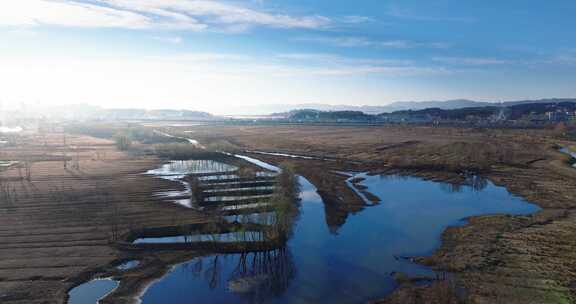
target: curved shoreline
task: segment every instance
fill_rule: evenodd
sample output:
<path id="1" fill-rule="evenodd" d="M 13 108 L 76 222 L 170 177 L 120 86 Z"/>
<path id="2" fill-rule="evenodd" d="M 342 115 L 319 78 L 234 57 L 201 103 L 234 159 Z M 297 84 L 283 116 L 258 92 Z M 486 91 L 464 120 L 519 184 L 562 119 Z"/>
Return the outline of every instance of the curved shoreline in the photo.
<path id="1" fill-rule="evenodd" d="M 571 209 L 571 201 L 565 198 L 561 201 L 554 195 L 544 196 L 533 188 L 523 186 L 528 183 L 547 182 L 551 179 L 559 179 L 551 172 L 544 174 L 547 170 L 539 169 L 533 174 L 544 178 L 536 179 L 527 177 L 521 180 L 513 177 L 518 176 L 524 176 L 531 168 L 519 168 L 502 166 L 483 174 L 496 185 L 504 187 L 513 194 L 521 197 L 538 206 L 542 209 L 528 216 L 515 216 L 502 214 L 475 216 L 468 218 L 465 226 L 449 227 L 442 233 L 441 244 L 431 256 L 414 258 L 415 262 L 429 266 L 438 271 L 454 272 L 457 279 L 461 273 L 465 282 L 477 282 L 468 276 L 466 272 L 491 265 L 483 263 L 493 259 L 490 263 L 503 258 L 499 258 L 500 251 L 504 248 L 493 244 L 506 233 L 512 233 L 535 227 L 540 227 L 558 220 L 567 219 L 566 212 Z M 419 177 L 432 181 L 451 182 L 462 182 L 462 177 L 456 173 L 395 168 L 373 168 L 372 172 L 379 174 L 401 174 Z M 405 293 L 425 296 L 432 291 L 420 285 L 412 284 L 412 280 L 406 280 L 404 284 L 385 299 L 374 303 L 405 303 Z M 542 295 L 551 289 L 543 288 L 542 293 L 530 293 L 529 303 L 537 303 Z M 553 155 L 551 162 L 563 158 L 558 152 L 550 150 L 549 154 Z M 559 298 L 570 298 L 569 293 L 564 292 Z M 482 293 L 484 289 L 481 285 L 474 292 Z M 520 301 L 527 300 L 520 298 L 513 301 Z M 572 170 L 566 163 L 565 168 Z M 485 251 L 481 247 L 491 248 Z M 477 256 L 482 260 L 477 262 Z M 550 288 L 555 289 L 553 283 Z"/>
<path id="2" fill-rule="evenodd" d="M 486 220 L 497 222 L 491 225 L 512 221 L 516 218 L 540 218 L 538 214 L 527 216 L 487 215 L 469 217 L 465 226 L 449 227 L 442 233 L 442 241 L 440 245 L 431 256 L 419 257 L 414 257 L 413 262 L 429 266 L 439 271 L 452 271 L 451 267 L 446 267 L 446 255 L 450 255 L 451 252 L 458 251 L 458 246 L 462 246 L 462 241 L 458 239 L 462 231 L 475 230 L 480 226 L 484 230 L 486 227 Z M 446 174 L 446 172 L 433 172 L 402 170 L 390 168 L 385 170 L 380 169 L 375 172 L 381 173 L 385 172 L 392 173 L 402 173 L 408 175 L 420 177 L 428 180 L 450 182 L 462 178 L 453 174 Z M 405 300 L 395 300 L 397 294 L 409 292 L 415 294 L 422 293 L 426 293 L 426 286 L 412 284 L 416 281 L 409 278 L 403 281 L 403 284 L 385 299 L 382 303 L 400 303 Z M 118 289 L 120 294 L 125 294 L 120 297 L 124 299 L 130 298 L 135 301 L 126 303 L 138 303 L 138 296 L 134 294 L 127 296 L 125 288 L 120 289 L 122 282 Z M 158 272 L 150 276 L 156 278 L 146 283 L 142 283 L 139 294 L 142 294 L 143 286 L 150 286 L 150 283 L 161 278 L 164 275 Z M 489 177 L 496 184 L 505 187 L 510 190 L 505 181 L 499 181 L 498 175 Z M 109 299 L 113 302 L 118 300 L 118 296 L 115 289 L 105 300 Z M 354 186 L 347 182 L 349 177 L 342 176 L 342 181 L 347 187 Z M 354 195 L 358 196 L 358 189 L 349 188 L 355 191 Z M 547 210 L 543 209 L 537 213 L 545 212 Z M 269 157 L 281 157 L 277 155 Z M 308 162 L 311 160 L 302 160 Z M 458 270 L 455 275 L 458 276 Z M 321 192 L 321 188 L 317 188 Z M 167 272 L 161 271 L 165 274 Z M 365 203 L 364 199 L 361 200 Z M 454 243 L 455 239 L 457 243 Z"/>

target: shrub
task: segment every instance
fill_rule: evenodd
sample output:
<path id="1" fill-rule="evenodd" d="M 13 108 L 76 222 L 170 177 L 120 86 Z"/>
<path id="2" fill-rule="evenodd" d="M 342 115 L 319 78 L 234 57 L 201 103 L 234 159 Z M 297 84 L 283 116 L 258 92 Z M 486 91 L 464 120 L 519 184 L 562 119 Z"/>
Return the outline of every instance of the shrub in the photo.
<path id="1" fill-rule="evenodd" d="M 132 145 L 132 141 L 130 137 L 127 134 L 123 133 L 118 133 L 114 135 L 114 140 L 117 148 L 122 151 L 125 151 L 130 149 Z"/>

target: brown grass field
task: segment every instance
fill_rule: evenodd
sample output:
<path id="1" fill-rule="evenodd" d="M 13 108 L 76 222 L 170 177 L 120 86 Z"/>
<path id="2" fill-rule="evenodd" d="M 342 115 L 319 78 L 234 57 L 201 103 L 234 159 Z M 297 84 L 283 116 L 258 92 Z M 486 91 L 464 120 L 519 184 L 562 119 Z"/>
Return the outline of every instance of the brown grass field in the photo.
<path id="1" fill-rule="evenodd" d="M 556 151 L 555 144 L 572 145 L 576 143 L 556 138 L 551 132 L 543 130 L 486 130 L 421 127 L 249 126 L 205 125 L 200 126 L 172 128 L 173 132 L 191 131 L 188 135 L 203 143 L 226 142 L 244 150 L 291 153 L 326 159 L 294 159 L 256 154 L 258 158 L 274 163 L 292 162 L 298 172 L 315 184 L 326 204 L 328 225 L 335 230 L 343 223 L 348 215 L 363 209 L 363 202 L 344 183 L 345 178 L 334 171 L 358 170 L 387 174 L 407 174 L 456 183 L 463 182 L 460 172 L 469 171 L 479 174 L 540 206 L 542 210 L 533 216 L 511 216 L 497 215 L 472 218 L 467 226 L 449 228 L 443 235 L 443 245 L 430 257 L 420 257 L 417 261 L 452 274 L 450 282 L 440 281 L 428 286 L 414 286 L 408 282 L 381 303 L 458 303 L 451 290 L 454 284 L 464 288 L 466 303 L 570 303 L 576 299 L 576 171 L 567 165 L 567 156 Z M 117 151 L 112 141 L 79 135 L 68 135 L 64 146 L 62 133 L 25 134 L 18 147 L 0 149 L 0 160 L 30 162 L 30 181 L 26 180 L 26 168 L 13 167 L 0 173 L 0 185 L 5 194 L 0 204 L 0 303 L 65 303 L 69 289 L 90 279 L 93 274 L 104 273 L 115 275 L 111 268 L 122 261 L 134 258 L 144 259 L 144 270 L 126 273 L 120 287 L 105 303 L 129 303 L 146 284 L 165 273 L 170 265 L 192 258 L 202 252 L 169 252 L 149 254 L 124 250 L 114 244 L 133 229 L 212 222 L 209 215 L 155 199 L 153 193 L 178 188 L 179 184 L 155 179 L 142 173 L 159 165 L 161 161 L 157 157 Z"/>

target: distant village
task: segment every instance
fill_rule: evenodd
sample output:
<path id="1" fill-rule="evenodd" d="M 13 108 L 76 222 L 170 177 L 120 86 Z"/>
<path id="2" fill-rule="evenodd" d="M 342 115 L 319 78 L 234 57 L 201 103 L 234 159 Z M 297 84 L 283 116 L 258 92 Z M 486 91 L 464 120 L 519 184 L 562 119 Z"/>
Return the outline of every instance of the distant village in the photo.
<path id="1" fill-rule="evenodd" d="M 493 126 L 542 127 L 559 123 L 576 124 L 576 101 L 572 102 L 546 103 L 532 103 L 507 106 L 495 106 L 475 107 L 456 109 L 448 109 L 432 108 L 420 110 L 407 110 L 371 115 L 356 111 L 319 111 L 310 109 L 296 110 L 285 114 L 280 120 L 303 123 L 308 122 L 365 123 L 378 123 L 415 124 L 450 125 Z"/>
<path id="2" fill-rule="evenodd" d="M 548 99 L 546 100 L 523 101 L 500 103 L 483 103 L 479 106 L 452 108 L 433 107 L 413 110 L 400 110 L 378 114 L 355 110 L 325 111 L 314 109 L 298 109 L 287 112 L 256 116 L 218 116 L 204 112 L 185 110 L 110 109 L 104 109 L 99 107 L 84 105 L 77 105 L 45 109 L 25 109 L 9 111 L 0 111 L 0 127 L 4 128 L 15 127 L 23 127 L 28 129 L 41 128 L 45 122 L 103 122 L 160 121 L 179 121 L 209 123 L 242 124 L 280 124 L 285 123 L 296 124 L 406 124 L 484 127 L 541 128 L 563 124 L 572 128 L 576 127 L 576 99 Z"/>

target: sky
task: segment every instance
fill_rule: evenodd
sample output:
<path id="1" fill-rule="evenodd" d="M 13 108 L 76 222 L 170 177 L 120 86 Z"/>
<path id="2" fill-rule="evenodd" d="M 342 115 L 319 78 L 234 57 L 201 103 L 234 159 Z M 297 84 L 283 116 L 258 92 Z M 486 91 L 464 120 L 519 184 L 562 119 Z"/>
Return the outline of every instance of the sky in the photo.
<path id="1" fill-rule="evenodd" d="M 226 114 L 247 105 L 316 103 L 358 105 L 383 105 L 396 101 L 444 100 L 461 98 L 490 101 L 576 96 L 576 0 L 505 0 L 464 1 L 458 0 L 227 0 L 5 0 L 0 2 L 0 101 L 4 106 L 90 104 L 111 108 L 171 108 L 209 111 L 218 114 Z"/>

